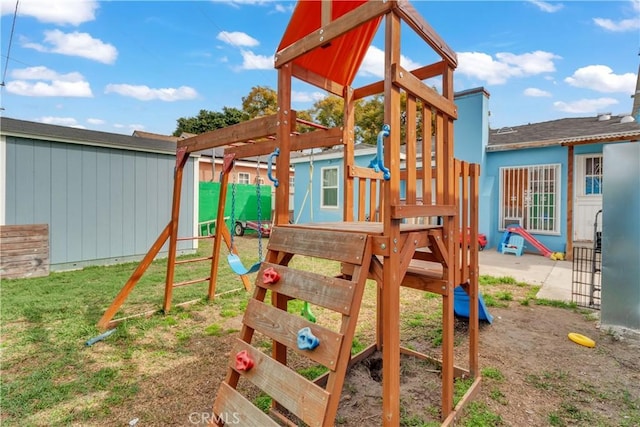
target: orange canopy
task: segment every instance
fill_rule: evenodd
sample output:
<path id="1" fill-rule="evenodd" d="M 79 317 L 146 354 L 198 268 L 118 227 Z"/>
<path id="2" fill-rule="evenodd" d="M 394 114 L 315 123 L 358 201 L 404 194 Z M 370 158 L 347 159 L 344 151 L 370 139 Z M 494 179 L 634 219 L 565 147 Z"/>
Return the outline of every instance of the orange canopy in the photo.
<path id="1" fill-rule="evenodd" d="M 383 17 L 378 17 L 340 36 L 324 45 L 309 52 L 293 60 L 293 63 L 303 68 L 342 85 L 351 85 Z M 282 50 L 313 32 L 321 28 L 321 12 L 322 2 L 317 0 L 304 0 L 298 2 L 277 51 Z M 331 0 L 331 17 L 332 21 L 351 11 L 367 1 L 365 0 L 344 1 L 340 0 Z"/>

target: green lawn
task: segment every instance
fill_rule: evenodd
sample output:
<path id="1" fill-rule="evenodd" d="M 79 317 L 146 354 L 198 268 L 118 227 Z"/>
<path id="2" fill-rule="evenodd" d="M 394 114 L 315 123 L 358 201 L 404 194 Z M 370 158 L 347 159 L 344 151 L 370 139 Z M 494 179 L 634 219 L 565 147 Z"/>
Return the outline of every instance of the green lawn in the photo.
<path id="1" fill-rule="evenodd" d="M 50 425 L 74 423 L 106 415 L 111 411 L 111 407 L 136 392 L 138 385 L 127 378 L 127 364 L 116 363 L 110 367 L 97 363 L 86 345 L 87 340 L 101 333 L 95 325 L 136 267 L 137 262 L 103 267 L 91 267 L 76 271 L 53 273 L 48 277 L 2 281 L 0 288 L 1 295 L 0 320 L 2 325 L 1 358 L 2 380 L 0 392 L 2 397 L 1 425 L 40 425 L 43 419 L 30 418 L 44 410 Z M 162 308 L 167 259 L 160 259 L 153 262 L 115 318 Z M 174 322 L 186 309 L 174 308 L 169 316 L 158 315 L 147 319 L 137 319 L 123 323 L 108 341 L 118 343 L 114 359 L 120 358 L 124 361 L 143 346 L 136 341 L 149 329 Z M 206 304 L 208 282 L 204 282 L 174 289 L 173 304 L 201 299 L 195 306 Z M 176 281 L 209 277 L 210 263 L 206 261 L 176 266 Z M 242 283 L 223 260 L 220 264 L 217 293 L 242 288 Z M 254 263 L 257 258 L 254 236 L 237 240 L 244 263 Z M 202 257 L 211 255 L 211 241 L 200 241 L 198 253 L 189 257 Z M 71 410 L 77 400 L 95 395 L 95 403 Z M 241 290 L 236 298 L 247 300 L 248 294 Z M 252 251 L 243 253 L 244 245 Z M 220 299 L 216 304 L 222 304 L 226 300 Z"/>

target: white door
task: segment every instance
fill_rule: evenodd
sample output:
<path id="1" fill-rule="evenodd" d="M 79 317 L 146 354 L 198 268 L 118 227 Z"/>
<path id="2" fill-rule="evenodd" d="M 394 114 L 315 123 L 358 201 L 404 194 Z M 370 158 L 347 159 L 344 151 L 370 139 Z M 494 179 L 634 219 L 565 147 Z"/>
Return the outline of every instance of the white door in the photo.
<path id="1" fill-rule="evenodd" d="M 603 175 L 603 155 L 601 153 L 595 154 L 575 155 L 574 209 L 573 220 L 573 241 L 593 241 L 594 231 L 594 224 L 596 220 L 596 214 L 602 207 Z M 601 231 L 602 221 L 602 215 L 598 215 L 597 222 L 598 231 Z"/>

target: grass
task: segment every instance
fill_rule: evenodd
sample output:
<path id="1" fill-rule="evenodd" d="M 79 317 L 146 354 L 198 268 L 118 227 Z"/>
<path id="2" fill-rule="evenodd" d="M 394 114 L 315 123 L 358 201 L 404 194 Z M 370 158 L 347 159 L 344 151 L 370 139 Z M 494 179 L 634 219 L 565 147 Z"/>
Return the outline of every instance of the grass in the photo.
<path id="1" fill-rule="evenodd" d="M 35 425 L 45 417 L 50 425 L 79 425 L 112 420 L 119 407 L 137 394 L 144 379 L 137 370 L 139 357 L 144 354 L 149 362 L 175 360 L 189 353 L 189 343 L 199 336 L 224 337 L 237 331 L 226 326 L 226 319 L 240 317 L 246 309 L 249 294 L 243 291 L 220 296 L 212 303 L 206 303 L 207 283 L 175 288 L 171 314 L 128 320 L 120 324 L 115 333 L 101 343 L 102 359 L 96 359 L 96 348 L 85 345 L 86 341 L 100 333 L 95 325 L 138 263 L 129 263 L 105 267 L 91 267 L 76 271 L 52 274 L 45 278 L 5 280 L 0 283 L 2 298 L 0 317 L 2 324 L 2 379 L 0 390 L 2 398 L 1 417 L 3 426 Z M 403 290 L 401 321 L 403 340 L 427 342 L 435 349 L 442 344 L 441 298 L 434 294 Z M 538 287 L 528 287 L 523 298 L 522 284 L 509 277 L 482 276 L 480 281 L 487 306 L 508 307 L 510 302 L 517 301 L 575 310 L 574 305 L 535 299 Z M 118 317 L 162 308 L 166 260 L 157 260 L 150 267 L 119 312 Z M 581 410 L 572 400 L 568 399 L 548 417 L 549 425 L 560 425 L 590 422 L 592 414 Z M 461 425 L 500 425 L 503 420 L 484 405 L 471 402 L 461 420 Z M 556 392 L 562 389 L 566 380 L 562 372 L 529 373 L 525 380 L 533 387 Z M 489 398 L 505 406 L 509 402 L 499 388 L 505 377 L 497 368 L 485 367 L 481 374 L 489 383 Z M 640 418 L 640 401 L 627 393 L 614 398 L 624 403 L 626 426 L 638 425 Z M 292 262 L 295 267 L 329 274 L 336 270 L 336 264 L 297 256 Z M 219 269 L 218 292 L 242 288 L 240 280 L 223 261 Z M 210 266 L 193 263 L 176 267 L 176 281 L 208 276 Z M 372 339 L 371 324 L 362 326 L 359 322 L 352 346 L 352 355 L 361 351 Z M 432 421 L 438 414 L 425 414 L 424 418 L 414 415 L 402 417 L 402 425 L 413 426 L 440 425 Z M 237 241 L 246 264 L 253 263 L 255 239 L 248 237 Z M 298 372 L 311 380 L 327 371 L 322 365 L 299 367 Z M 198 313 L 212 308 L 216 309 L 217 317 L 199 325 L 192 320 Z M 375 286 L 366 289 L 362 307 L 375 308 Z M 455 382 L 456 403 L 472 383 L 468 380 Z M 271 397 L 259 394 L 253 402 L 263 410 L 269 410 Z M 184 258 L 208 256 L 211 250 L 210 243 L 202 242 L 198 253 Z M 267 352 L 271 346 L 271 341 L 257 336 L 253 344 Z M 300 313 L 302 302 L 293 300 L 288 307 L 292 313 Z M 324 312 L 318 309 L 319 322 L 332 323 L 332 318 L 323 319 Z M 194 305 L 179 307 L 176 303 L 197 300 Z"/>
<path id="2" fill-rule="evenodd" d="M 101 366 L 95 360 L 91 347 L 85 345 L 86 341 L 100 333 L 95 325 L 138 263 L 128 263 L 113 266 L 89 267 L 82 270 L 52 274 L 48 277 L 28 279 L 3 280 L 1 284 L 2 302 L 0 309 L 0 320 L 2 324 L 2 381 L 0 388 L 2 399 L 2 424 L 8 426 L 34 424 L 38 413 L 46 411 L 52 425 L 77 424 L 94 417 L 108 416 L 113 406 L 125 401 L 138 391 L 138 385 L 130 380 L 131 361 L 135 352 L 147 352 L 151 346 L 145 342 L 153 331 L 168 330 L 173 332 L 176 342 L 154 343 L 154 351 L 160 354 L 173 351 L 184 351 L 183 345 L 189 341 L 195 331 L 179 327 L 190 316 L 189 310 L 202 308 L 203 304 L 197 303 L 189 308 L 174 307 L 176 303 L 206 298 L 207 283 L 174 289 L 174 306 L 169 316 L 160 315 L 123 322 L 113 334 L 104 341 L 114 349 L 112 357 L 116 366 Z M 118 317 L 162 308 L 166 259 L 153 262 L 117 315 Z M 176 282 L 209 275 L 210 264 L 188 263 L 176 267 Z M 224 291 L 241 286 L 241 281 L 222 263 L 219 273 L 218 290 Z M 63 408 L 87 396 L 96 396 L 93 402 L 80 410 L 69 411 Z M 210 255 L 211 244 L 202 241 L 198 253 L 181 259 Z M 216 336 L 225 333 L 219 325 L 209 325 L 203 333 Z M 226 304 L 221 297 L 216 304 Z M 238 300 L 230 296 L 227 301 Z"/>

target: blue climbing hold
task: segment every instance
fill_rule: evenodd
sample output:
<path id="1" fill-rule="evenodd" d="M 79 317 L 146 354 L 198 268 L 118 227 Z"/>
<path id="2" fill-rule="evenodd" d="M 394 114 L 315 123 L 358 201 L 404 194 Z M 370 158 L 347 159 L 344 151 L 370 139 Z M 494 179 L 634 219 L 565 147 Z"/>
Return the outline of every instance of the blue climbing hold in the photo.
<path id="1" fill-rule="evenodd" d="M 299 330 L 297 336 L 297 345 L 300 350 L 312 350 L 316 348 L 320 343 L 319 339 L 312 333 L 310 327 L 306 327 Z"/>

